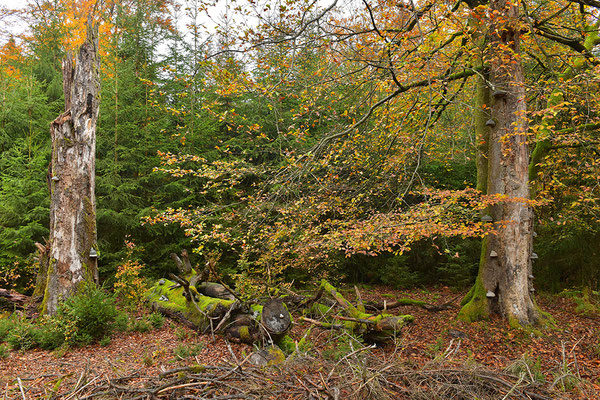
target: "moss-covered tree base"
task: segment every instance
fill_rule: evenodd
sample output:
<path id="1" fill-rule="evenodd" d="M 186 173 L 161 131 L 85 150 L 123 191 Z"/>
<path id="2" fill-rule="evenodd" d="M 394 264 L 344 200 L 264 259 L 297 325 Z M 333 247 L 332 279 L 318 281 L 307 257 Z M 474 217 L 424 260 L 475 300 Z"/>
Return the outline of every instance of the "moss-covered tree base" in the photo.
<path id="1" fill-rule="evenodd" d="M 458 314 L 458 319 L 470 323 L 490 319 L 490 311 L 489 300 L 486 296 L 487 292 L 484 287 L 482 280 L 478 277 L 474 285 L 461 302 L 461 309 Z M 523 329 L 530 330 L 536 334 L 536 328 L 543 327 L 550 327 L 554 325 L 554 320 L 550 314 L 541 310 L 537 304 L 534 304 L 536 311 L 539 316 L 535 326 L 524 325 L 510 315 L 507 316 L 508 324 L 515 329 Z"/>
<path id="2" fill-rule="evenodd" d="M 461 310 L 459 311 L 458 318 L 466 322 L 474 322 L 489 319 L 489 315 L 488 300 L 486 296 L 486 291 L 483 285 L 482 279 L 478 276 L 474 285 L 461 302 Z"/>

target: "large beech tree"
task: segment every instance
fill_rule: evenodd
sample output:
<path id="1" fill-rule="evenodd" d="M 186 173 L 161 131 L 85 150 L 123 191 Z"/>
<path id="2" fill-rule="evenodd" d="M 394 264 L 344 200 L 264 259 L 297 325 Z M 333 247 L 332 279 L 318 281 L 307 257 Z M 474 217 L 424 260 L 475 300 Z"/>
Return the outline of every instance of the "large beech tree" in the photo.
<path id="1" fill-rule="evenodd" d="M 70 53 L 63 59 L 63 87 L 65 98 L 65 111 L 51 124 L 52 158 L 49 174 L 51 189 L 50 222 L 50 233 L 47 269 L 39 272 L 47 278 L 39 280 L 36 292 L 41 293 L 40 285 L 44 287 L 43 313 L 54 314 L 61 300 L 76 292 L 84 282 L 93 283 L 97 278 L 95 175 L 96 126 L 99 110 L 100 64 L 98 54 L 98 28 L 89 21 L 86 40 L 78 50 L 74 67 Z"/>
<path id="2" fill-rule="evenodd" d="M 491 219 L 495 231 L 483 240 L 479 274 L 475 285 L 465 300 L 461 315 L 465 319 L 472 320 L 485 317 L 491 313 L 499 313 L 516 325 L 528 325 L 537 323 L 540 317 L 533 300 L 533 288 L 531 278 L 531 266 L 533 227 L 533 211 L 529 202 L 529 181 L 528 177 L 529 151 L 527 140 L 528 126 L 523 69 L 520 58 L 519 4 L 506 0 L 495 0 L 490 3 L 488 14 L 490 22 L 488 37 L 489 41 L 488 54 L 489 65 L 490 111 L 491 117 L 487 125 L 490 130 L 487 145 L 487 166 L 484 178 L 488 194 L 498 195 L 501 200 L 489 208 L 489 214 L 484 215 L 483 219 Z"/>

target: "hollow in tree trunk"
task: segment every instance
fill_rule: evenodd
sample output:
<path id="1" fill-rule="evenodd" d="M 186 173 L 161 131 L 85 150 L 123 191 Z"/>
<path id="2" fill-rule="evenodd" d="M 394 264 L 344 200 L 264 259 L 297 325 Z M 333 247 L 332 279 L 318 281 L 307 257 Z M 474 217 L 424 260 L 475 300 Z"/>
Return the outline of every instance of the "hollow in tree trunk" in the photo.
<path id="1" fill-rule="evenodd" d="M 39 280 L 45 284 L 42 311 L 47 314 L 54 314 L 60 301 L 75 293 L 85 283 L 97 282 L 97 269 L 95 185 L 95 160 L 96 126 L 99 109 L 99 92 L 100 86 L 98 48 L 98 26 L 92 26 L 91 20 L 88 24 L 87 38 L 78 51 L 74 68 L 71 55 L 67 54 L 63 62 L 63 87 L 65 95 L 65 111 L 51 125 L 52 152 L 51 171 L 51 188 L 49 258 L 46 280 Z"/>

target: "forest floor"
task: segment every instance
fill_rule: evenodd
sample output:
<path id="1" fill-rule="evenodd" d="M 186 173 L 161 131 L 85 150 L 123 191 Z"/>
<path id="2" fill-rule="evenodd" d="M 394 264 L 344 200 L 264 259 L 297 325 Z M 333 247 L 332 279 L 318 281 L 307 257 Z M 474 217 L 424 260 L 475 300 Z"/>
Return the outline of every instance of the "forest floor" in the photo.
<path id="1" fill-rule="evenodd" d="M 245 398 L 321 398 L 342 399 L 377 398 L 437 399 L 449 398 L 448 389 L 460 394 L 453 398 L 475 398 L 600 399 L 600 315 L 580 315 L 575 312 L 576 305 L 569 297 L 538 295 L 538 305 L 554 317 L 557 326 L 538 335 L 510 328 L 500 319 L 469 324 L 457 320 L 458 303 L 464 294 L 442 287 L 425 289 L 397 290 L 381 287 L 361 288 L 363 300 L 380 300 L 407 297 L 438 305 L 453 300 L 457 307 L 434 313 L 412 305 L 394 309 L 394 313 L 414 315 L 415 321 L 405 328 L 394 344 L 381 347 L 363 347 L 345 332 L 312 328 L 310 335 L 311 349 L 278 367 L 259 369 L 248 365 L 246 356 L 252 352 L 251 346 L 228 342 L 221 337 L 199 334 L 173 321 L 167 321 L 162 328 L 143 333 L 135 332 L 117 333 L 107 346 L 96 345 L 70 349 L 64 354 L 40 350 L 14 351 L 0 361 L 0 399 L 82 399 L 104 387 L 106 395 L 97 398 L 120 398 L 109 393 L 120 393 L 121 398 L 207 398 L 222 399 Z M 161 380 L 158 374 L 195 364 L 206 365 L 211 373 L 189 383 L 180 375 L 172 374 Z M 310 326 L 303 322 L 293 328 L 292 337 L 298 341 Z M 187 397 L 176 394 L 183 388 L 194 389 L 199 394 Z M 133 397 L 126 397 L 126 387 L 140 388 Z M 503 396 L 491 394 L 493 384 Z M 169 376 L 179 379 L 167 386 Z M 354 291 L 348 288 L 347 297 L 352 299 Z M 462 384 L 466 389 L 455 390 Z"/>

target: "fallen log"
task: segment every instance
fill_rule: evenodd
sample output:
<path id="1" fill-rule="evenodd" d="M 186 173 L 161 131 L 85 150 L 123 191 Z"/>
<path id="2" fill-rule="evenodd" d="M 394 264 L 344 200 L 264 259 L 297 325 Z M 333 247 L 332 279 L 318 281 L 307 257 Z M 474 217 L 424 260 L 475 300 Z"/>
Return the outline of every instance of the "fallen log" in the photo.
<path id="1" fill-rule="evenodd" d="M 277 343 L 285 337 L 292 324 L 289 312 L 281 300 L 274 299 L 268 301 L 263 305 L 208 296 L 201 293 L 196 286 L 190 285 L 188 281 L 183 278 L 173 276 L 173 280 L 162 279 L 145 294 L 153 309 L 181 322 L 190 327 L 205 333 L 218 333 L 223 332 L 231 340 L 252 344 L 260 341 Z"/>
<path id="2" fill-rule="evenodd" d="M 24 309 L 30 299 L 30 297 L 17 292 L 12 290 L 2 289 L 0 287 L 0 308 L 8 308 L 12 309 L 16 308 L 20 309 Z"/>
<path id="3" fill-rule="evenodd" d="M 295 342 L 286 335 L 292 325 L 292 319 L 288 309 L 282 298 L 268 299 L 260 304 L 244 301 L 218 277 L 214 267 L 209 261 L 206 268 L 220 283 L 200 281 L 206 274 L 198 275 L 193 268 L 189 270 L 185 265 L 192 265 L 184 252 L 182 258 L 172 255 L 181 273 L 191 271 L 184 278 L 171 274 L 171 280 L 162 279 L 145 294 L 152 308 L 193 328 L 205 333 L 220 333 L 232 340 L 251 344 L 259 342 L 280 344 L 285 351 L 295 346 Z M 315 316 L 321 319 L 317 324 L 311 317 L 304 320 L 323 328 L 342 328 L 347 329 L 371 342 L 383 342 L 390 341 L 398 335 L 403 326 L 412 321 L 413 317 L 409 315 L 393 315 L 385 312 L 375 314 L 367 313 L 357 287 L 358 306 L 353 305 L 329 282 L 323 279 L 314 297 L 306 298 L 293 293 L 283 297 L 294 304 L 296 310 L 303 310 L 307 317 Z"/>
<path id="4" fill-rule="evenodd" d="M 322 304 L 322 298 L 319 302 L 313 301 L 307 312 L 311 315 L 325 320 L 325 322 L 321 321 L 314 325 L 325 328 L 339 329 L 340 325 L 349 330 L 359 335 L 362 335 L 363 339 L 368 342 L 387 342 L 392 340 L 400 334 L 400 330 L 408 323 L 412 322 L 414 318 L 410 315 L 394 315 L 385 313 L 373 314 L 363 312 L 360 302 L 358 307 L 349 302 L 335 287 L 325 280 L 322 280 L 317 294 L 319 298 L 323 295 L 326 294 L 332 297 L 345 315 L 341 315 L 335 307 Z M 311 318 L 304 318 L 306 322 L 314 323 L 315 320 Z"/>
<path id="5" fill-rule="evenodd" d="M 450 309 L 455 307 L 454 303 L 460 296 L 458 296 L 442 304 L 431 304 L 421 300 L 417 300 L 408 298 L 403 298 L 395 300 L 390 301 L 376 302 L 368 302 L 365 306 L 366 309 L 376 312 L 388 310 L 404 306 L 414 306 L 419 307 L 431 312 L 437 312 Z"/>
<path id="6" fill-rule="evenodd" d="M 278 340 L 282 338 L 291 327 L 292 323 L 290 314 L 286 306 L 280 298 L 269 299 L 263 306 L 263 309 L 261 315 L 261 323 L 265 328 L 270 337 Z"/>
<path id="7" fill-rule="evenodd" d="M 236 298 L 226 287 L 219 283 L 211 282 L 202 282 L 196 286 L 198 292 L 206 296 L 223 299 L 231 300 L 235 300 Z"/>

